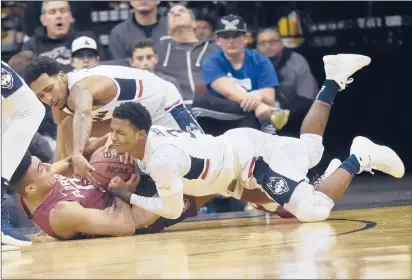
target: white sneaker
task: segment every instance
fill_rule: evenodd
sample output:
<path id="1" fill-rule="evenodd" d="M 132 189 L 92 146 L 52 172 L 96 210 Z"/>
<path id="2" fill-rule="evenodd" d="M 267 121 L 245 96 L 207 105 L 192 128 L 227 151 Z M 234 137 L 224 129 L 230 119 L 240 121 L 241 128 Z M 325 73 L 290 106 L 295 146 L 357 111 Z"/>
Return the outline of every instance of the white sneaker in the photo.
<path id="1" fill-rule="evenodd" d="M 323 180 L 330 176 L 342 163 L 339 159 L 335 158 L 330 163 L 324 173 L 321 177 L 322 179 L 320 180 Z"/>
<path id="2" fill-rule="evenodd" d="M 405 170 L 403 162 L 400 158 L 393 150 L 388 147 L 375 144 L 370 140 L 364 137 L 359 136 L 354 138 L 350 151 L 350 154 L 354 154 L 358 160 L 360 167 L 360 171 L 358 174 L 363 171 L 367 171 L 374 174 L 372 169 L 378 170 L 385 173 L 397 178 L 403 177 Z"/>
<path id="3" fill-rule="evenodd" d="M 334 80 L 340 87 L 340 91 L 346 88 L 346 84 L 350 84 L 353 80 L 353 78 L 350 78 L 355 72 L 370 64 L 371 58 L 367 56 L 360 55 L 354 54 L 339 54 L 337 55 L 329 55 L 323 57 L 325 71 L 326 75 L 326 79 Z"/>
<path id="4" fill-rule="evenodd" d="M 19 250 L 20 248 L 20 247 L 9 245 L 3 245 L 2 243 L 1 248 L 2 252 L 6 252 Z"/>
<path id="5" fill-rule="evenodd" d="M 331 161 L 323 174 L 314 180 L 313 184 L 315 188 L 316 188 L 318 184 L 331 175 L 342 163 L 339 159 L 336 158 Z M 310 182 L 307 178 L 307 182 L 310 183 Z"/>

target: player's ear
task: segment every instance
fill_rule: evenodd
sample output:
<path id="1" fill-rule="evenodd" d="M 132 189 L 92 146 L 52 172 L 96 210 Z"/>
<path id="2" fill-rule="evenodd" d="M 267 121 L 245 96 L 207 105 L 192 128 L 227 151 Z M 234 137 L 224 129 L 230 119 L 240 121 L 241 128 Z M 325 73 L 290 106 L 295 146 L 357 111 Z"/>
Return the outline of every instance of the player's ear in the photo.
<path id="1" fill-rule="evenodd" d="M 57 75 L 58 80 L 62 83 L 66 82 L 65 81 L 65 76 L 64 72 L 60 71 L 59 72 Z"/>
<path id="2" fill-rule="evenodd" d="M 36 191 L 36 187 L 34 183 L 33 185 L 32 183 L 28 185 L 24 188 L 26 194 L 32 194 Z"/>
<path id="3" fill-rule="evenodd" d="M 137 133 L 137 140 L 140 141 L 145 138 L 146 134 L 145 130 L 139 130 Z"/>

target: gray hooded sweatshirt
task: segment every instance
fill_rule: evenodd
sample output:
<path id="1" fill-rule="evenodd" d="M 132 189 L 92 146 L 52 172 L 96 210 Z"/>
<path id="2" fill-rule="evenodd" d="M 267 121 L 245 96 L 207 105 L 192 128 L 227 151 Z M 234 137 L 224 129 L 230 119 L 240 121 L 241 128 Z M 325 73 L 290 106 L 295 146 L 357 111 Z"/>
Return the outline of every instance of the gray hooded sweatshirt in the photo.
<path id="1" fill-rule="evenodd" d="M 179 43 L 172 39 L 168 39 L 161 42 L 158 49 L 159 62 L 156 70 L 160 72 L 176 79 L 180 86 L 182 96 L 186 104 L 190 105 L 194 98 L 195 90 L 196 86 L 201 85 L 203 81 L 201 65 L 203 61 L 211 52 L 215 51 L 218 47 L 214 41 L 210 39 L 205 39 L 197 43 Z"/>
<path id="2" fill-rule="evenodd" d="M 153 26 L 147 27 L 142 26 L 138 23 L 137 23 L 133 13 L 131 14 L 128 19 L 121 23 L 120 23 L 113 28 L 110 34 L 109 41 L 109 49 L 113 59 L 120 59 L 125 58 L 129 56 L 128 52 L 129 52 L 133 44 L 136 42 L 149 39 L 153 41 L 155 50 L 162 39 L 163 40 L 169 38 L 167 26 L 167 18 L 159 15 L 157 22 Z M 145 33 L 144 28 L 150 28 L 150 35 Z"/>

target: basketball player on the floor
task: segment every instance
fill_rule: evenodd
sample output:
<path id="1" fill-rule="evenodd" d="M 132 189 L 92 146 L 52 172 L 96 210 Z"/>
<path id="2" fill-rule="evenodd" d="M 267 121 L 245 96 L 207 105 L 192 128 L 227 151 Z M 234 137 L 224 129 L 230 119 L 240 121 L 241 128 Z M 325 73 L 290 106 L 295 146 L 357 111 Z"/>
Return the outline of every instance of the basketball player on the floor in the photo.
<path id="1" fill-rule="evenodd" d="M 50 164 L 41 162 L 37 157 L 32 157 L 27 151 L 10 181 L 11 188 L 19 195 L 17 199 L 22 209 L 30 220 L 41 228 L 44 232 L 53 237 L 62 240 L 102 236 L 126 236 L 135 233 L 149 233 L 158 232 L 183 220 L 188 217 L 195 216 L 197 208 L 201 207 L 211 197 L 186 197 L 183 213 L 178 219 L 171 220 L 158 217 L 152 213 L 138 207 L 133 207 L 117 198 L 110 193 L 85 183 L 80 180 L 59 175 L 59 173 L 64 173 L 72 168 L 72 162 L 69 158 Z M 127 188 L 135 188 L 138 183 L 139 194 L 153 196 L 156 192 L 155 184 L 149 181 L 142 183 L 135 179 L 131 178 L 128 183 Z"/>
<path id="2" fill-rule="evenodd" d="M 2 251 L 7 250 L 18 249 L 12 246 L 27 246 L 31 244 L 31 240 L 23 235 L 16 232 L 8 221 L 3 206 L 3 198 L 7 188 L 8 182 L 14 173 L 38 128 L 45 115 L 45 108 L 37 98 L 33 92 L 10 66 L 2 61 L 1 64 L 1 92 L 2 96 L 1 100 L 2 126 L 2 135 L 1 139 L 2 143 L 1 149 L 2 153 L 1 188 L 1 197 L 2 211 L 1 216 L 2 238 Z"/>
<path id="3" fill-rule="evenodd" d="M 370 63 L 370 58 L 365 56 L 345 54 L 324 57 L 326 80 L 302 125 L 300 138 L 281 137 L 271 135 L 252 129 L 245 128 L 233 129 L 218 137 L 190 133 L 151 125 L 150 115 L 144 107 L 135 103 L 124 103 L 114 110 L 111 126 L 113 143 L 119 153 L 129 152 L 134 158 L 141 160 L 140 165 L 155 181 L 159 197 L 143 197 L 119 188 L 109 187 L 110 191 L 125 201 L 161 216 L 168 218 L 180 217 L 183 207 L 183 194 L 198 196 L 227 192 L 232 192 L 234 197 L 242 197 L 243 189 L 259 189 L 265 192 L 269 201 L 276 201 L 301 221 L 306 222 L 322 221 L 328 218 L 336 200 L 345 192 L 355 174 L 365 171 L 378 170 L 398 178 L 404 176 L 404 165 L 396 153 L 388 147 L 380 146 L 363 137 L 356 137 L 352 144 L 349 157 L 328 177 L 315 187 L 305 181 L 308 170 L 318 164 L 323 152 L 322 139 L 332 104 L 339 89 L 343 91 L 352 74 Z"/>
<path id="4" fill-rule="evenodd" d="M 59 123 L 56 144 L 56 159 L 62 159 L 73 154 L 74 176 L 78 178 L 86 178 L 89 182 L 97 184 L 91 172 L 95 170 L 87 161 L 82 154 L 91 137 L 101 137 L 109 132 L 110 120 L 112 116 L 113 109 L 122 103 L 129 101 L 141 103 L 150 113 L 153 123 L 172 128 L 199 132 L 201 129 L 185 107 L 180 94 L 174 85 L 147 71 L 121 66 L 98 66 L 72 72 L 66 74 L 61 71 L 57 62 L 47 57 L 37 57 L 30 62 L 26 69 L 25 80 L 43 103 L 50 105 L 56 122 Z"/>

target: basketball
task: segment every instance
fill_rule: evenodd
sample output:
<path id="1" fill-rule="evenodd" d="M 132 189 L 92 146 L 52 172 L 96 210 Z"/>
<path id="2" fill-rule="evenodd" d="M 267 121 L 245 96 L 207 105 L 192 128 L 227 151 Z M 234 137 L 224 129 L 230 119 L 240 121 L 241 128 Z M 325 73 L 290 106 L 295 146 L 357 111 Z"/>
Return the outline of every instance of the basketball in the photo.
<path id="1" fill-rule="evenodd" d="M 129 180 L 132 174 L 135 173 L 135 167 L 134 163 L 130 164 L 126 164 L 121 162 L 117 153 L 116 149 L 112 148 L 107 152 L 104 152 L 104 146 L 95 151 L 90 160 L 90 164 L 97 170 L 93 174 L 98 183 L 101 188 L 107 189 L 110 182 L 113 177 L 118 176 L 125 181 Z"/>

